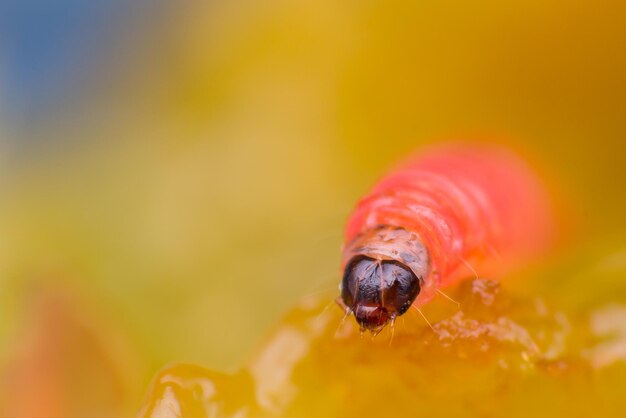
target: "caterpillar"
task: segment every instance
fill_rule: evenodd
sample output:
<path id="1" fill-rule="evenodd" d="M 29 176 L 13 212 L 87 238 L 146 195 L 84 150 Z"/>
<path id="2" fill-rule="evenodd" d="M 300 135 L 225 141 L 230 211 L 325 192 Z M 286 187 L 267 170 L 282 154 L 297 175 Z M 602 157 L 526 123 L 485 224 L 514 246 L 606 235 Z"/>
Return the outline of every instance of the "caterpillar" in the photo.
<path id="1" fill-rule="evenodd" d="M 455 144 L 425 151 L 414 155 L 378 182 L 367 195 L 358 202 L 346 224 L 341 266 L 343 273 L 338 301 L 348 314 L 353 314 L 360 328 L 376 334 L 413 305 L 420 306 L 431 300 L 440 289 L 453 285 L 471 272 L 494 277 L 507 274 L 545 253 L 554 240 L 554 214 L 548 192 L 538 177 L 523 159 L 509 150 L 495 146 Z"/>

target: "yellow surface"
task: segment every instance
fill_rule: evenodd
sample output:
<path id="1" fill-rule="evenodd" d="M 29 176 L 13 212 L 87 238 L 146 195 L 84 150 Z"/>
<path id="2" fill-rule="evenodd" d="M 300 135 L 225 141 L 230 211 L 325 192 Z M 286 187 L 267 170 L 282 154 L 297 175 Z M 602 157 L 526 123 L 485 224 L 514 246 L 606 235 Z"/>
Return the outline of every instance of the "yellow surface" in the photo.
<path id="1" fill-rule="evenodd" d="M 400 317 L 393 336 L 390 329 L 373 339 L 369 335 L 361 336 L 352 318 L 343 321 L 339 310 L 326 311 L 323 298 L 307 298 L 280 322 L 248 365 L 235 376 L 221 375 L 196 366 L 174 365 L 162 371 L 153 382 L 139 418 L 170 417 L 190 418 L 283 416 L 289 417 L 440 416 L 491 416 L 514 417 L 537 416 L 622 416 L 626 402 L 621 384 L 626 377 L 626 307 L 608 304 L 575 314 L 556 309 L 549 301 L 537 296 L 512 297 L 493 281 L 478 279 L 465 281 L 453 295 L 461 306 L 434 302 L 424 310 L 433 327 L 427 327 L 422 317 Z"/>

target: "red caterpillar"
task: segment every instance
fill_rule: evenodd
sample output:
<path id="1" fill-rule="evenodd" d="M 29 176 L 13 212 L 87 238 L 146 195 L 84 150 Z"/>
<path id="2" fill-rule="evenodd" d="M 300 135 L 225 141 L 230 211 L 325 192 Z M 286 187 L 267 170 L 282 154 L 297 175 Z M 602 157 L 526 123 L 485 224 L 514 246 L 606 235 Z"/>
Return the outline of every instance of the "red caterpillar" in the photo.
<path id="1" fill-rule="evenodd" d="M 554 220 L 548 195 L 537 177 L 519 157 L 501 148 L 459 145 L 419 154 L 379 181 L 368 195 L 360 201 L 347 222 L 342 267 L 344 274 L 341 287 L 341 301 L 348 313 L 353 313 L 361 328 L 377 333 L 390 321 L 407 311 L 413 303 L 422 305 L 432 298 L 438 289 L 449 286 L 465 276 L 473 269 L 483 275 L 504 274 L 545 251 L 552 241 Z"/>

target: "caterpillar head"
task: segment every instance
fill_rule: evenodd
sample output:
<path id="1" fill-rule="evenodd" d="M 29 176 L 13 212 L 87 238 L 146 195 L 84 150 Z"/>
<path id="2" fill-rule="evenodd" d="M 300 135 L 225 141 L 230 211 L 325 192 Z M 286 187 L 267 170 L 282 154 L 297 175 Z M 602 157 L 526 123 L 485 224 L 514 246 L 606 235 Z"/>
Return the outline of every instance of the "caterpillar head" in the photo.
<path id="1" fill-rule="evenodd" d="M 341 298 L 344 304 L 353 314 L 362 331 L 367 330 L 376 336 L 388 322 L 403 314 L 408 310 L 420 291 L 420 281 L 412 271 L 404 264 L 395 260 L 378 260 L 364 256 L 354 258 L 347 264 L 341 285 Z"/>

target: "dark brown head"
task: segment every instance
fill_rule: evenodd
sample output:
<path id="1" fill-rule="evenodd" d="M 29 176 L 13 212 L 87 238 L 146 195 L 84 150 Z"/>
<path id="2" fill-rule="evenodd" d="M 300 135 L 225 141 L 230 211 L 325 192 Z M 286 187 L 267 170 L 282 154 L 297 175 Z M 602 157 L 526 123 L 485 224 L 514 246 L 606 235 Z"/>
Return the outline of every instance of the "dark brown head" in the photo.
<path id="1" fill-rule="evenodd" d="M 393 260 L 377 260 L 364 256 L 360 256 L 352 259 L 347 265 L 342 282 L 341 297 L 344 303 L 353 313 L 362 330 L 369 330 L 375 335 L 385 326 L 387 322 L 406 312 L 414 301 L 420 291 L 420 281 L 412 271 L 403 263 Z"/>

